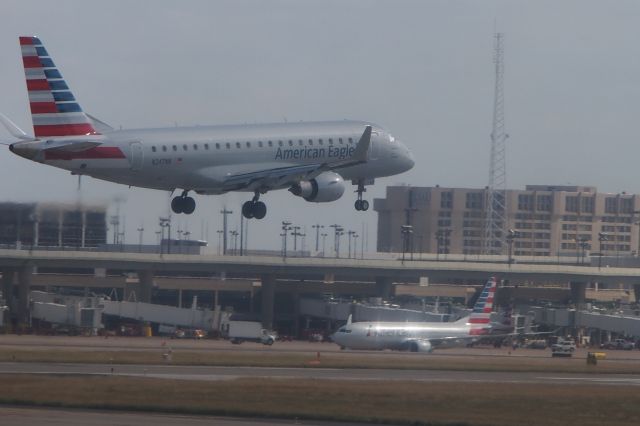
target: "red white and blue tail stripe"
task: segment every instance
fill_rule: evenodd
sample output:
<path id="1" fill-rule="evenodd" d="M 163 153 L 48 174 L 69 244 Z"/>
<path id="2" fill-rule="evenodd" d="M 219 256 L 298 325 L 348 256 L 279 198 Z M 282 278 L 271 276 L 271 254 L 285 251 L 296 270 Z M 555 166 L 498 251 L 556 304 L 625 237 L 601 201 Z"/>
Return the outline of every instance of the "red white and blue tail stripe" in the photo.
<path id="1" fill-rule="evenodd" d="M 487 282 L 474 306 L 473 310 L 468 319 L 467 324 L 470 325 L 470 335 L 483 334 L 487 332 L 490 327 L 490 319 L 494 304 L 494 299 L 497 286 L 497 281 L 495 277 L 491 277 Z"/>
<path id="2" fill-rule="evenodd" d="M 98 134 L 88 116 L 84 113 L 41 42 L 37 37 L 29 36 L 19 37 L 21 49 L 35 137 L 38 138 L 63 137 Z"/>

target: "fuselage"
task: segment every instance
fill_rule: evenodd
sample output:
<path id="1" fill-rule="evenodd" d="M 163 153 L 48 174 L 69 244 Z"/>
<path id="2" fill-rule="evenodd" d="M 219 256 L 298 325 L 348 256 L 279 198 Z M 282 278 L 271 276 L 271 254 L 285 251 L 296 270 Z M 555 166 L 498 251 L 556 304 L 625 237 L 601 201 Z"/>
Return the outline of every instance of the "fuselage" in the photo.
<path id="1" fill-rule="evenodd" d="M 223 186 L 224 179 L 233 174 L 255 172 L 261 170 L 350 159 L 365 126 L 373 126 L 368 162 L 336 170 L 345 180 L 371 179 L 398 174 L 411 168 L 414 163 L 410 150 L 379 126 L 364 122 L 344 121 L 205 126 L 124 130 L 116 130 L 104 134 L 104 141 L 99 147 L 86 151 L 67 153 L 43 153 L 34 160 L 73 172 L 127 185 L 166 190 L 181 188 L 204 194 L 219 194 L 234 189 Z M 251 186 L 242 190 L 255 191 Z"/>
<path id="2" fill-rule="evenodd" d="M 339 328 L 332 336 L 334 342 L 345 348 L 363 350 L 381 350 L 385 349 L 398 350 L 408 350 L 408 342 L 420 340 L 427 341 L 449 341 L 453 343 L 456 338 L 463 339 L 468 338 L 471 328 L 464 319 L 460 321 L 448 323 L 404 322 L 356 322 Z"/>

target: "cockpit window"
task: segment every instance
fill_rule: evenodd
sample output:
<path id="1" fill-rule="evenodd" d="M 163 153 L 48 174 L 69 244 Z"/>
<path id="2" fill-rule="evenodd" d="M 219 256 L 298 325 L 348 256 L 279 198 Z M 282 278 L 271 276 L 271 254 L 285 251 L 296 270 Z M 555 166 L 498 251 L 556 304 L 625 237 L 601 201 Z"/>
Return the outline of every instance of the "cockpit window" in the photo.
<path id="1" fill-rule="evenodd" d="M 340 333 L 351 333 L 351 330 L 346 328 L 347 327 L 342 327 L 337 331 Z"/>

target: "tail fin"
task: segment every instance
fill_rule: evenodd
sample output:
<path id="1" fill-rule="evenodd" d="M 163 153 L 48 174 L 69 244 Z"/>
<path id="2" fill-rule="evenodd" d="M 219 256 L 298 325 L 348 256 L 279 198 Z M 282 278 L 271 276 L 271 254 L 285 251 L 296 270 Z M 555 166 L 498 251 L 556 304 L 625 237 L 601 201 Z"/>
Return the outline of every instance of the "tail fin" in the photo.
<path id="1" fill-rule="evenodd" d="M 35 137 L 40 138 L 66 136 L 93 135 L 99 134 L 95 129 L 91 120 L 82 110 L 66 83 L 39 39 L 32 36 L 24 36 L 19 38 L 21 49 Z"/>
<path id="2" fill-rule="evenodd" d="M 474 306 L 473 311 L 467 319 L 467 323 L 471 326 L 470 334 L 481 334 L 485 329 L 489 328 L 490 317 L 493 310 L 494 298 L 497 286 L 497 281 L 495 277 L 491 277 L 487 282 Z"/>

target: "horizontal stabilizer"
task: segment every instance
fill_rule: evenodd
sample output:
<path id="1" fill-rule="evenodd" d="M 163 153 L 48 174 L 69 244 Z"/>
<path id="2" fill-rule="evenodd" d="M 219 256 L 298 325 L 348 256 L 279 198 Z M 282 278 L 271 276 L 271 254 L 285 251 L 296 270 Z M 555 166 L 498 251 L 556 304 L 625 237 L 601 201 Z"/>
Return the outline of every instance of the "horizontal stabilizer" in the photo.
<path id="1" fill-rule="evenodd" d="M 47 151 L 70 152 L 79 152 L 83 151 L 88 150 L 97 146 L 101 145 L 101 142 L 96 141 L 82 140 L 48 140 L 42 145 L 42 150 Z"/>
<path id="2" fill-rule="evenodd" d="M 26 141 L 32 141 L 36 139 L 34 137 L 27 134 L 14 123 L 10 119 L 4 115 L 0 113 L 0 121 L 9 132 L 13 136 L 18 139 Z"/>

